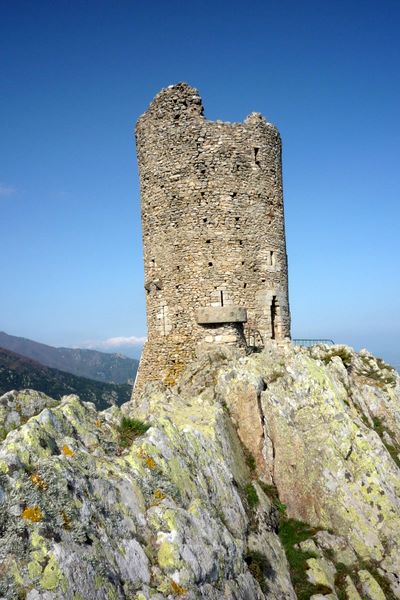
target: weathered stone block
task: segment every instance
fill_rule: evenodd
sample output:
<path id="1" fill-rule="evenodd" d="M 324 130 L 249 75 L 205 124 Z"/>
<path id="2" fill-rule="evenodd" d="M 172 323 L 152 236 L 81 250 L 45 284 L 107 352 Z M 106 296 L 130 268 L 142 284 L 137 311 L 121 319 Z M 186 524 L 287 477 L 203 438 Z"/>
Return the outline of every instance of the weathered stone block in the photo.
<path id="1" fill-rule="evenodd" d="M 245 307 L 229 306 L 220 306 L 216 307 L 212 306 L 200 308 L 196 310 L 196 322 L 201 325 L 224 323 L 245 323 L 247 320 L 247 312 Z"/>

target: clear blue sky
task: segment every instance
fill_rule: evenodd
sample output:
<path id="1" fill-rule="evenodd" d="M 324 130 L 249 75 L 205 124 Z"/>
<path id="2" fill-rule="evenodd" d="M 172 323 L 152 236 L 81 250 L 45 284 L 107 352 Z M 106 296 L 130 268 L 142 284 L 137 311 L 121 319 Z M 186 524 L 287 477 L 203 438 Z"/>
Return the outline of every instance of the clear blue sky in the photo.
<path id="1" fill-rule="evenodd" d="M 1 253 L 0 330 L 57 345 L 78 345 L 101 342 L 116 337 L 144 337 L 145 324 L 138 180 L 132 133 L 135 121 L 161 87 L 184 80 L 199 89 L 208 118 L 239 122 L 253 111 L 259 111 L 279 127 L 283 140 L 284 186 L 290 279 L 290 297 L 294 337 L 326 337 L 358 347 L 364 346 L 394 362 L 400 364 L 399 274 L 400 10 L 399 1 L 284 1 L 159 1 L 50 0 L 0 2 L 1 131 L 0 142 L 0 211 Z"/>

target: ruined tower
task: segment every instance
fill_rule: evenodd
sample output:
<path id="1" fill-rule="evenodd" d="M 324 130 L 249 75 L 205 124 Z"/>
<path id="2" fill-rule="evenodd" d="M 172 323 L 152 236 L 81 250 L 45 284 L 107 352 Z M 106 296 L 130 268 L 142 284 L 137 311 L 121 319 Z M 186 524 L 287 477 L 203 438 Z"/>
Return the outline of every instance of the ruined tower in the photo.
<path id="1" fill-rule="evenodd" d="M 199 345 L 234 344 L 243 347 L 261 348 L 267 339 L 282 339 L 290 337 L 290 321 L 281 168 L 281 142 L 279 132 L 258 113 L 253 113 L 242 123 L 213 122 L 204 118 L 202 102 L 197 90 L 183 83 L 161 90 L 137 122 L 136 137 L 140 179 L 148 340 L 144 348 L 136 384 L 137 390 L 148 380 L 173 381 L 175 376 L 193 356 Z"/>

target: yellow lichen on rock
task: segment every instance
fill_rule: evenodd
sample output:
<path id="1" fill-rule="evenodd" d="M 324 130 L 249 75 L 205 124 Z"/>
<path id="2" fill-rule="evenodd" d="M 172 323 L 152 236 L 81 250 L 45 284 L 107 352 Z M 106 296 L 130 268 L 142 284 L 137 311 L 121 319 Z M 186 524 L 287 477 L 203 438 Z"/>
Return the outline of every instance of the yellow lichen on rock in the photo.
<path id="1" fill-rule="evenodd" d="M 171 588 L 173 593 L 180 596 L 187 594 L 187 591 L 189 590 L 186 589 L 178 583 L 173 580 L 171 580 Z"/>
<path id="2" fill-rule="evenodd" d="M 382 589 L 372 575 L 368 571 L 364 570 L 360 570 L 358 573 L 362 588 L 363 591 L 368 600 L 386 600 L 386 597 Z"/>
<path id="3" fill-rule="evenodd" d="M 40 583 L 41 587 L 47 590 L 54 590 L 60 587 L 65 591 L 66 589 L 66 580 L 62 573 L 55 556 L 51 553 L 49 561 L 46 566 L 43 572 L 42 578 L 40 579 Z"/>
<path id="4" fill-rule="evenodd" d="M 161 568 L 169 570 L 179 568 L 181 564 L 179 557 L 179 552 L 176 545 L 166 540 L 167 541 L 162 541 L 158 549 L 157 556 L 158 563 Z"/>
<path id="5" fill-rule="evenodd" d="M 41 490 L 43 491 L 47 490 L 48 486 L 48 485 L 38 473 L 33 473 L 30 477 L 31 480 L 33 484 Z"/>
<path id="6" fill-rule="evenodd" d="M 26 507 L 22 512 L 22 518 L 26 520 L 30 521 L 34 523 L 37 523 L 43 520 L 43 514 L 41 510 L 38 506 L 33 506 L 29 507 Z"/>
<path id="7" fill-rule="evenodd" d="M 62 453 L 66 456 L 69 457 L 73 457 L 75 453 L 74 452 L 68 445 L 63 445 L 62 449 Z"/>

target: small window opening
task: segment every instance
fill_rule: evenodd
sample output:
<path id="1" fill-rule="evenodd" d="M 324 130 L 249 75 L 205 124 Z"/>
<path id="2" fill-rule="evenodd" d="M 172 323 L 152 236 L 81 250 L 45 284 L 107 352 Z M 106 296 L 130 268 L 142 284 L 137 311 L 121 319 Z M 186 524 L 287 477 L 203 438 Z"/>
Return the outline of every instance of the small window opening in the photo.
<path id="1" fill-rule="evenodd" d="M 220 291 L 220 297 L 221 305 L 223 308 L 224 304 L 223 291 Z"/>
<path id="2" fill-rule="evenodd" d="M 153 259 L 155 258 L 151 259 L 152 264 L 154 265 L 155 263 L 155 259 Z"/>
<path id="3" fill-rule="evenodd" d="M 275 264 L 275 253 L 274 251 L 270 251 L 270 263 L 273 267 Z"/>
<path id="4" fill-rule="evenodd" d="M 176 268 L 179 272 L 180 269 L 180 266 L 176 266 Z"/>
<path id="5" fill-rule="evenodd" d="M 264 282 L 267 280 L 263 279 L 261 281 L 262 283 L 266 283 Z"/>
<path id="6" fill-rule="evenodd" d="M 205 241 L 207 242 L 206 243 L 208 244 L 212 241 L 209 239 Z"/>
<path id="7" fill-rule="evenodd" d="M 241 217 L 235 217 L 235 221 L 238 222 L 239 222 L 240 218 Z"/>
<path id="8" fill-rule="evenodd" d="M 242 261 L 241 264 L 244 265 L 245 263 L 245 261 Z"/>
<path id="9" fill-rule="evenodd" d="M 239 244 L 242 245 L 243 243 L 243 241 L 241 240 L 239 240 Z"/>
<path id="10" fill-rule="evenodd" d="M 208 266 L 212 267 L 210 266 L 213 266 L 213 264 L 214 263 L 210 262 L 209 261 Z"/>
<path id="11" fill-rule="evenodd" d="M 254 149 L 254 161 L 257 166 L 260 166 L 260 163 L 258 159 L 257 158 L 259 151 L 259 149 L 260 148 L 256 147 Z"/>
<path id="12" fill-rule="evenodd" d="M 203 222 L 206 223 L 208 219 L 207 218 L 203 218 Z"/>
<path id="13" fill-rule="evenodd" d="M 244 290 L 247 286 L 247 283 L 244 283 L 243 286 Z"/>
<path id="14" fill-rule="evenodd" d="M 235 198 L 237 196 L 237 192 L 232 192 L 231 194 L 232 198 Z"/>

